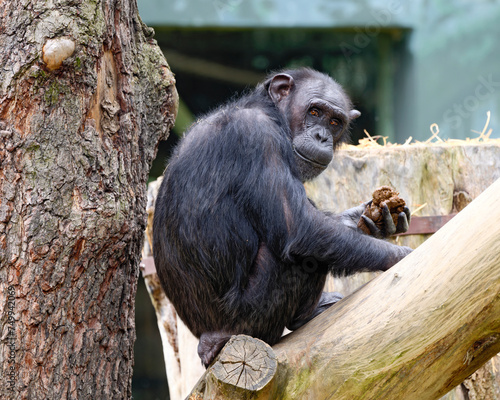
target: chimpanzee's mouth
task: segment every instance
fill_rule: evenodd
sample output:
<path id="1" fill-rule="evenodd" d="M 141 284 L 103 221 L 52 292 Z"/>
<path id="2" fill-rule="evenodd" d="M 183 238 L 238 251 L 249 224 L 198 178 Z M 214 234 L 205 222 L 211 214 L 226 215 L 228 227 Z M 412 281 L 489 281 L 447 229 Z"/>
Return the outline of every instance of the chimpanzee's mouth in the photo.
<path id="1" fill-rule="evenodd" d="M 303 160 L 312 165 L 318 168 L 325 169 L 327 168 L 328 164 L 329 163 L 326 164 L 320 163 L 317 161 L 312 160 L 299 152 L 295 146 L 293 146 L 293 150 L 296 155 Z"/>

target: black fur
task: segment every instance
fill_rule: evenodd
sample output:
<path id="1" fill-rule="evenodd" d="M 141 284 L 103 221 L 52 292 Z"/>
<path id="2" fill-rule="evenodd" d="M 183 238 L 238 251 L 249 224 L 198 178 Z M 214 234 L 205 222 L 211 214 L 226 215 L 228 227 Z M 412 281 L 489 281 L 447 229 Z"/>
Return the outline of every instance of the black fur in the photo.
<path id="1" fill-rule="evenodd" d="M 316 96 L 319 86 L 331 94 L 329 98 L 346 117 L 336 126 L 331 151 L 341 142 L 346 140 L 349 122 L 358 115 L 340 86 L 327 76 L 307 68 L 274 74 L 252 92 L 204 117 L 193 125 L 174 153 L 166 170 L 156 203 L 154 223 L 154 254 L 157 271 L 166 294 L 187 326 L 200 340 L 199 353 L 205 366 L 209 364 L 232 334 L 246 334 L 260 338 L 272 345 L 279 340 L 285 327 L 296 329 L 341 298 L 337 294 L 321 294 L 327 273 L 346 275 L 361 271 L 386 270 L 411 251 L 361 233 L 346 215 L 331 216 L 320 211 L 308 201 L 302 182 L 320 172 L 294 154 L 295 140 L 302 134 L 301 142 L 307 141 L 317 127 L 312 123 L 303 122 L 301 107 Z M 319 143 L 310 142 L 312 159 Z"/>

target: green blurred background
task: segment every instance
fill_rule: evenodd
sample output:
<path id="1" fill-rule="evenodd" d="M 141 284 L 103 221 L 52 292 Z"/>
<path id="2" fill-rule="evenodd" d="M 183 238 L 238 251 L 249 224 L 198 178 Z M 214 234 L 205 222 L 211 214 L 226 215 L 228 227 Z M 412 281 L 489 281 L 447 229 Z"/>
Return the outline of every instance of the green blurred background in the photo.
<path id="1" fill-rule="evenodd" d="M 344 85 L 363 115 L 353 126 L 353 143 L 363 136 L 365 128 L 371 135 L 387 136 L 391 142 L 403 143 L 410 136 L 417 140 L 425 140 L 430 136 L 429 125 L 438 123 L 441 138 L 456 138 L 477 137 L 471 130 L 481 131 L 486 120 L 486 111 L 491 110 L 490 127 L 494 128 L 493 136 L 500 137 L 495 130 L 500 117 L 500 2 L 496 0 L 400 1 L 360 0 L 347 1 L 323 0 L 292 1 L 278 0 L 138 0 L 140 13 L 145 23 L 155 28 L 157 38 L 177 79 L 177 86 L 182 102 L 175 133 L 180 134 L 196 115 L 206 112 L 247 87 L 251 87 L 271 70 L 293 66 L 309 66 L 327 73 Z M 161 175 L 169 146 L 163 145 L 151 175 Z"/>

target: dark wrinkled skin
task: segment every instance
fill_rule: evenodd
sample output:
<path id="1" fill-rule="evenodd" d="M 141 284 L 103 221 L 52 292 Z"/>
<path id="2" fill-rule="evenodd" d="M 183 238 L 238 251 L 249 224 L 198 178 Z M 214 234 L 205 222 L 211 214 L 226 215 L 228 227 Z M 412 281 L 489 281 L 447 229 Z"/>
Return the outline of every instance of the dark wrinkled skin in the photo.
<path id="1" fill-rule="evenodd" d="M 407 229 L 409 216 L 406 212 L 396 227 L 391 218 L 384 218 L 386 224 L 382 230 L 371 224 L 371 235 L 365 235 L 356 226 L 365 206 L 357 207 L 338 215 L 330 215 L 319 210 L 308 200 L 302 183 L 320 174 L 333 158 L 336 147 L 347 140 L 349 123 L 361 114 L 352 108 L 351 102 L 341 87 L 328 76 L 309 69 L 283 71 L 272 75 L 250 93 L 216 110 L 193 125 L 174 153 L 166 170 L 156 203 L 154 223 L 154 254 L 157 271 L 166 294 L 187 326 L 200 340 L 198 351 L 204 365 L 209 365 L 232 334 L 245 334 L 257 337 L 272 345 L 279 341 L 285 327 L 296 329 L 341 299 L 340 293 L 322 293 L 327 273 L 343 276 L 362 271 L 387 270 L 412 250 L 377 239 Z"/>

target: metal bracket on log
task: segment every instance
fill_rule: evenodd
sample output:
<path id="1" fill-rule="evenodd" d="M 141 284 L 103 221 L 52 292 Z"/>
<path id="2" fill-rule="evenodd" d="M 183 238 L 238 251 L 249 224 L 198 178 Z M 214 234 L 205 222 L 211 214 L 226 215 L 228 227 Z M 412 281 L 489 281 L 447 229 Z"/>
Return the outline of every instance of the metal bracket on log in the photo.
<path id="1" fill-rule="evenodd" d="M 443 226 L 455 216 L 458 214 L 453 212 L 452 214 L 439 216 L 423 216 L 419 217 L 417 216 L 411 217 L 410 225 L 408 231 L 404 233 L 398 234 L 398 236 L 416 235 L 425 234 L 432 234 L 434 233 Z"/>
<path id="2" fill-rule="evenodd" d="M 139 266 L 140 270 L 142 273 L 143 277 L 156 273 L 156 270 L 153 256 L 149 256 L 142 258 L 142 259 Z"/>

